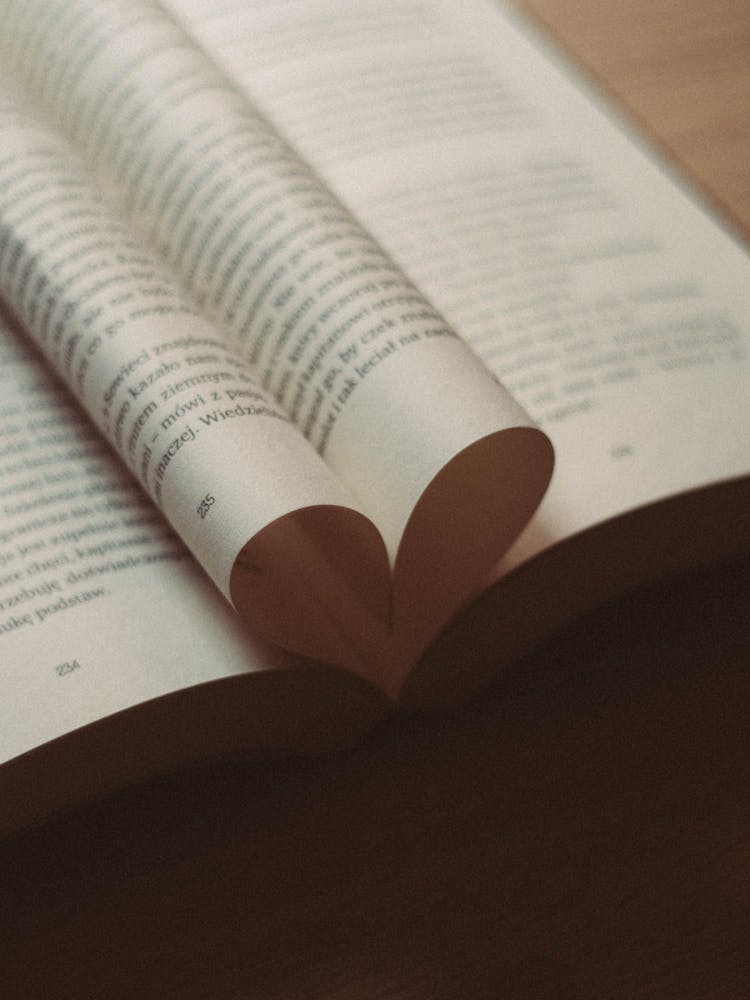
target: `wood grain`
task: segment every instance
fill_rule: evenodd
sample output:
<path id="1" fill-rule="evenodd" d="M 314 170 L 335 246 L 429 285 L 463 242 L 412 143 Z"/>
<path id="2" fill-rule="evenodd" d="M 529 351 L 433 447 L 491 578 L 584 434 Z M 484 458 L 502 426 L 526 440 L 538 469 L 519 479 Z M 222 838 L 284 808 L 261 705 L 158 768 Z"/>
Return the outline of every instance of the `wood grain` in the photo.
<path id="1" fill-rule="evenodd" d="M 0 846 L 0 997 L 10 998 L 294 998 L 298 1000 L 522 1000 L 747 999 L 750 987 L 750 560 L 746 559 L 642 590 L 579 621 L 500 681 L 478 704 L 456 714 L 391 720 L 346 753 L 319 760 L 213 766 L 128 791 Z M 736 217 L 750 225 L 750 6 L 743 0 L 528 0 L 531 6 Z"/>

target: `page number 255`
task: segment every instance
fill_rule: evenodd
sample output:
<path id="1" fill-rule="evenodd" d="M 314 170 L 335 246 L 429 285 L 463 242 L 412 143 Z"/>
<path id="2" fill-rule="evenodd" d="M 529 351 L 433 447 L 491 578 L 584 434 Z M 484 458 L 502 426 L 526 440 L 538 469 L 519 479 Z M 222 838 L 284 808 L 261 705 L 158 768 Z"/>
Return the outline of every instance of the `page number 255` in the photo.
<path id="1" fill-rule="evenodd" d="M 200 502 L 197 508 L 197 513 L 201 520 L 204 520 L 213 504 L 214 506 L 215 500 L 214 495 L 207 494 Z"/>

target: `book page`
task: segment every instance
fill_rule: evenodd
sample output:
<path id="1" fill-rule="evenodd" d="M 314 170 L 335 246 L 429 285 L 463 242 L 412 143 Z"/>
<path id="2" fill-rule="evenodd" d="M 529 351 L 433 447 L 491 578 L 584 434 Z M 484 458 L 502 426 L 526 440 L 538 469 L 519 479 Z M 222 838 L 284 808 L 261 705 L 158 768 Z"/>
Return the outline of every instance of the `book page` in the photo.
<path id="1" fill-rule="evenodd" d="M 272 4 L 242 0 L 169 0 L 170 7 L 345 200 L 554 440 L 557 458 L 555 477 L 540 512 L 503 565 L 507 569 L 563 538 L 652 500 L 748 472 L 750 468 L 750 371 L 748 359 L 750 267 L 746 252 L 617 121 L 562 60 L 507 5 L 475 0 L 456 3 L 439 0 L 354 0 L 344 9 L 328 0 L 281 0 Z"/>
<path id="2" fill-rule="evenodd" d="M 522 409 L 364 229 L 161 8 L 151 1 L 9 3 L 0 32 L 0 43 L 17 80 L 54 126 L 65 131 L 110 199 L 181 280 L 185 292 L 227 337 L 227 346 L 246 362 L 259 387 L 289 418 L 352 494 L 351 502 L 378 526 L 394 574 L 393 615 L 382 624 L 382 640 L 390 647 L 393 627 L 423 642 L 475 590 L 491 564 L 524 527 L 543 494 L 551 472 L 551 446 Z M 371 564 L 381 579 L 377 546 L 363 536 L 360 553 L 347 542 L 349 575 L 364 577 L 360 566 Z M 363 598 L 368 610 L 391 601 L 376 578 Z M 268 558 L 273 549 L 297 550 L 297 535 L 254 547 Z M 333 634 L 306 650 L 329 660 L 336 641 Z M 347 630 L 374 640 L 364 622 Z M 246 553 L 239 569 L 254 566 L 256 556 Z M 376 661 L 391 655 L 378 648 Z"/>
<path id="3" fill-rule="evenodd" d="M 0 689 L 0 763 L 91 722 L 144 701 L 205 682 L 280 668 L 286 662 L 252 638 L 121 464 L 64 387 L 54 380 L 39 357 L 4 317 L 0 323 Z"/>

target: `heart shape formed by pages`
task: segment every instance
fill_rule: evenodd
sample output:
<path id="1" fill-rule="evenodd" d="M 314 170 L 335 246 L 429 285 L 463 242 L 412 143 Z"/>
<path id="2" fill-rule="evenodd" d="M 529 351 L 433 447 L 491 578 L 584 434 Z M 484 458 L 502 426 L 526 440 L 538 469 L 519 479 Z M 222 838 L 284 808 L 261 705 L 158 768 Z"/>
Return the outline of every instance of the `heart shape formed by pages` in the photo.
<path id="1" fill-rule="evenodd" d="M 442 627 L 482 588 L 500 557 L 521 532 L 541 500 L 551 476 L 554 456 L 548 438 L 534 427 L 516 427 L 495 432 L 466 447 L 441 469 L 422 493 L 406 525 L 392 566 L 381 533 L 366 516 L 340 505 L 307 506 L 279 518 L 258 532 L 244 547 L 231 570 L 230 591 L 235 608 L 254 630 L 282 647 L 357 671 L 395 697 L 414 663 Z"/>

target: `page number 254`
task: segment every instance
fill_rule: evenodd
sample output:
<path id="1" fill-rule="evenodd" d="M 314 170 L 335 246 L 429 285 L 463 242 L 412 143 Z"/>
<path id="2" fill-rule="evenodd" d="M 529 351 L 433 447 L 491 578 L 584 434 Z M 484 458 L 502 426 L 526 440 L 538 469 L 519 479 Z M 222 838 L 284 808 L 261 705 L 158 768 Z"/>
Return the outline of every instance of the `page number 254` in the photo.
<path id="1" fill-rule="evenodd" d="M 81 667 L 81 666 L 78 660 L 74 659 L 58 665 L 54 668 L 58 677 L 63 677 L 68 675 Z"/>

